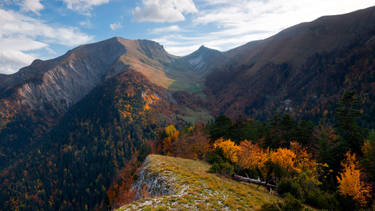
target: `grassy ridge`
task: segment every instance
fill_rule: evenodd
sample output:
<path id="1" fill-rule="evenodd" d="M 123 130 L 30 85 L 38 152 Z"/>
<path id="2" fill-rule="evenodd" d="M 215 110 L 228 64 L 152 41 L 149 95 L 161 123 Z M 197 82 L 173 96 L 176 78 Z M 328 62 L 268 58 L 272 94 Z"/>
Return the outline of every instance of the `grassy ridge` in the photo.
<path id="1" fill-rule="evenodd" d="M 149 155 L 146 160 L 144 168 L 151 174 L 156 174 L 167 181 L 176 194 L 144 199 L 129 204 L 119 209 L 120 210 L 198 210 L 255 210 L 260 208 L 264 203 L 281 200 L 279 197 L 269 194 L 263 187 L 258 187 L 255 185 L 241 183 L 228 178 L 220 177 L 214 174 L 208 173 L 210 165 L 204 162 L 158 155 Z"/>

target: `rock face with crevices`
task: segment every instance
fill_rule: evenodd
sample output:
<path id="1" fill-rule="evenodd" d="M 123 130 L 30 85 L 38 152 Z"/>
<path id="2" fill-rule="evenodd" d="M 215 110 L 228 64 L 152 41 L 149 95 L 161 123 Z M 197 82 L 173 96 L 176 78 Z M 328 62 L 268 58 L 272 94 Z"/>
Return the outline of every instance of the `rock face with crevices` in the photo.
<path id="1" fill-rule="evenodd" d="M 39 60 L 35 60 L 30 66 L 23 68 L 17 73 L 10 75 L 0 75 L 0 104 L 5 108 L 5 98 L 14 107 L 21 112 L 27 109 L 35 111 L 52 111 L 56 113 L 63 114 L 67 109 L 80 100 L 99 84 L 122 72 L 132 69 L 136 70 L 147 76 L 151 76 L 152 69 L 160 69 L 160 75 L 162 75 L 163 64 L 166 64 L 177 58 L 168 54 L 161 45 L 155 42 L 146 40 L 128 40 L 116 37 L 101 42 L 80 46 L 55 59 L 45 61 Z M 0 110 L 0 115 L 6 111 Z M 164 82 L 168 80 L 163 78 Z"/>
<path id="2" fill-rule="evenodd" d="M 165 176 L 163 176 L 150 170 L 150 159 L 148 159 L 144 164 L 143 168 L 141 170 L 138 175 L 138 179 L 132 187 L 136 195 L 135 200 L 143 199 L 147 197 L 153 197 L 167 195 L 176 194 L 176 193 L 173 187 L 174 179 L 173 177 Z"/>
<path id="3" fill-rule="evenodd" d="M 119 56 L 126 52 L 126 47 L 119 44 L 118 38 L 114 38 L 99 43 L 81 46 L 69 52 L 63 56 L 55 59 L 46 61 L 36 60 L 29 66 L 22 69 L 18 72 L 9 76 L 5 83 L 0 85 L 0 97 L 8 97 L 16 102 L 20 108 L 29 108 L 32 110 L 44 110 L 46 106 L 57 112 L 63 112 L 73 104 L 77 102 L 82 98 L 97 85 L 101 82 L 106 73 Z"/>

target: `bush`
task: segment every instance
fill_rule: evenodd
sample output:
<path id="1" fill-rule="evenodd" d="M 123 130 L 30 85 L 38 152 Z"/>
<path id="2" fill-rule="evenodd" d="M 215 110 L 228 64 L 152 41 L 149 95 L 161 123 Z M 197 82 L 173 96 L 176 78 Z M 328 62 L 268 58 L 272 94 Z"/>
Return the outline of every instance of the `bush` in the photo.
<path id="1" fill-rule="evenodd" d="M 338 202 L 335 196 L 335 195 L 328 193 L 317 188 L 313 188 L 315 189 L 310 189 L 306 191 L 306 196 L 305 203 L 310 205 L 316 208 L 332 210 L 334 210 L 338 209 Z"/>
<path id="2" fill-rule="evenodd" d="M 289 193 L 293 196 L 298 199 L 303 199 L 303 190 L 301 186 L 296 182 L 291 179 L 287 178 L 286 179 L 282 179 L 278 184 L 277 187 L 277 191 L 280 195 L 284 196 L 285 194 Z"/>
<path id="3" fill-rule="evenodd" d="M 263 204 L 260 210 L 258 211 L 282 211 L 282 203 L 278 202 L 274 203 L 267 203 Z"/>
<path id="4" fill-rule="evenodd" d="M 209 171 L 209 172 L 214 173 L 218 173 L 226 175 L 232 175 L 234 172 L 234 166 L 227 162 L 222 162 L 224 163 L 214 163 L 211 167 Z"/>
<path id="5" fill-rule="evenodd" d="M 339 194 L 337 198 L 339 202 L 340 208 L 338 209 L 344 211 L 359 210 L 360 208 L 360 206 L 356 203 L 357 202 L 350 197 L 346 196 L 344 196 Z"/>
<path id="6" fill-rule="evenodd" d="M 268 203 L 265 204 L 261 207 L 260 211 L 302 211 L 304 207 L 300 201 L 291 195 L 291 194 L 288 193 L 285 195 L 284 202 Z"/>
<path id="7" fill-rule="evenodd" d="M 289 210 L 289 211 L 293 210 L 294 211 L 298 211 L 302 210 L 304 206 L 302 204 L 299 200 L 292 196 L 291 194 L 287 193 L 284 198 L 285 200 L 283 205 L 282 210 Z"/>
<path id="8" fill-rule="evenodd" d="M 206 158 L 207 162 L 211 164 L 218 163 L 223 163 L 225 159 L 222 151 L 220 148 L 216 148 L 215 150 L 209 153 L 208 153 Z"/>

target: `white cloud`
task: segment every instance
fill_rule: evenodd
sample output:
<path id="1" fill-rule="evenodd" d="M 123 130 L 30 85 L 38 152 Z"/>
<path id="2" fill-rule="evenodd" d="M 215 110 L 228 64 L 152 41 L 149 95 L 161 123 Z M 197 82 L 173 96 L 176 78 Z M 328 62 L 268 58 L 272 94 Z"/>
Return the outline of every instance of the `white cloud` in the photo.
<path id="1" fill-rule="evenodd" d="M 122 28 L 122 24 L 118 22 L 110 24 L 110 26 L 111 30 L 115 31 L 116 30 Z"/>
<path id="2" fill-rule="evenodd" d="M 40 20 L 29 17 L 15 11 L 0 9 L 0 73 L 13 73 L 23 66 L 30 64 L 31 62 L 37 55 L 32 54 L 30 51 L 39 50 L 45 50 L 50 53 L 49 44 L 59 44 L 65 46 L 74 46 L 92 41 L 92 37 L 81 32 L 77 29 L 72 27 L 64 27 L 47 25 Z"/>
<path id="3" fill-rule="evenodd" d="M 20 67 L 28 65 L 35 59 L 33 55 L 26 54 L 20 51 L 15 51 L 9 50 L 7 51 L 0 51 L 0 66 L 1 66 L 0 70 L 0 74 L 10 74 L 16 72 L 14 71 L 20 68 Z"/>
<path id="4" fill-rule="evenodd" d="M 29 11 L 33 12 L 38 15 L 39 15 L 39 11 L 43 9 L 45 7 L 41 4 L 40 0 L 24 0 L 21 5 L 23 11 Z"/>
<path id="5" fill-rule="evenodd" d="M 89 19 L 79 22 L 79 25 L 83 27 L 90 28 L 92 28 L 93 25 L 90 19 Z"/>
<path id="6" fill-rule="evenodd" d="M 180 32 L 183 30 L 177 25 L 171 25 L 171 26 L 156 28 L 152 29 L 150 32 L 154 34 L 166 33 L 175 32 Z"/>
<path id="7" fill-rule="evenodd" d="M 193 18 L 193 24 L 189 27 L 194 27 L 193 33 L 184 33 L 184 37 L 177 33 L 171 35 L 159 37 L 155 39 L 163 44 L 169 52 L 178 55 L 185 55 L 191 52 L 192 46 L 199 46 L 202 44 L 209 47 L 221 50 L 228 50 L 251 41 L 256 40 L 263 39 L 273 35 L 286 28 L 302 22 L 312 21 L 321 16 L 347 13 L 352 11 L 369 7 L 375 5 L 373 0 L 294 0 L 196 0 L 199 11 Z M 206 32 L 204 28 L 209 28 Z"/>
<path id="8" fill-rule="evenodd" d="M 138 7 L 138 6 L 134 9 L 133 14 L 134 18 L 138 21 L 145 22 L 176 22 L 185 20 L 184 14 L 197 13 L 198 11 L 195 4 L 192 0 L 142 0 L 142 7 Z"/>
<path id="9" fill-rule="evenodd" d="M 62 1 L 66 3 L 68 9 L 74 10 L 85 14 L 88 15 L 90 15 L 90 11 L 94 6 L 98 6 L 104 4 L 109 3 L 110 0 L 64 0 Z"/>

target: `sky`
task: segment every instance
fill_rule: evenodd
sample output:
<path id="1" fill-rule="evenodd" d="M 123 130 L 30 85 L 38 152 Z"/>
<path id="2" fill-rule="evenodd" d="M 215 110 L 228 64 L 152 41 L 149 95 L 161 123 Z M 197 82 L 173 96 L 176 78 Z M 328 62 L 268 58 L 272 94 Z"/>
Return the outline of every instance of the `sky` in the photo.
<path id="1" fill-rule="evenodd" d="M 36 59 L 46 60 L 60 56 L 69 50 L 80 45 L 108 39 L 115 36 L 130 39 L 148 39 L 156 41 L 163 45 L 169 53 L 180 56 L 187 55 L 203 45 L 210 48 L 225 51 L 252 41 L 266 38 L 273 35 L 286 28 L 302 22 L 312 21 L 322 16 L 346 13 L 375 5 L 375 0 L 0 0 L 0 73 L 9 74 L 16 72 L 22 67 L 29 65 Z"/>

